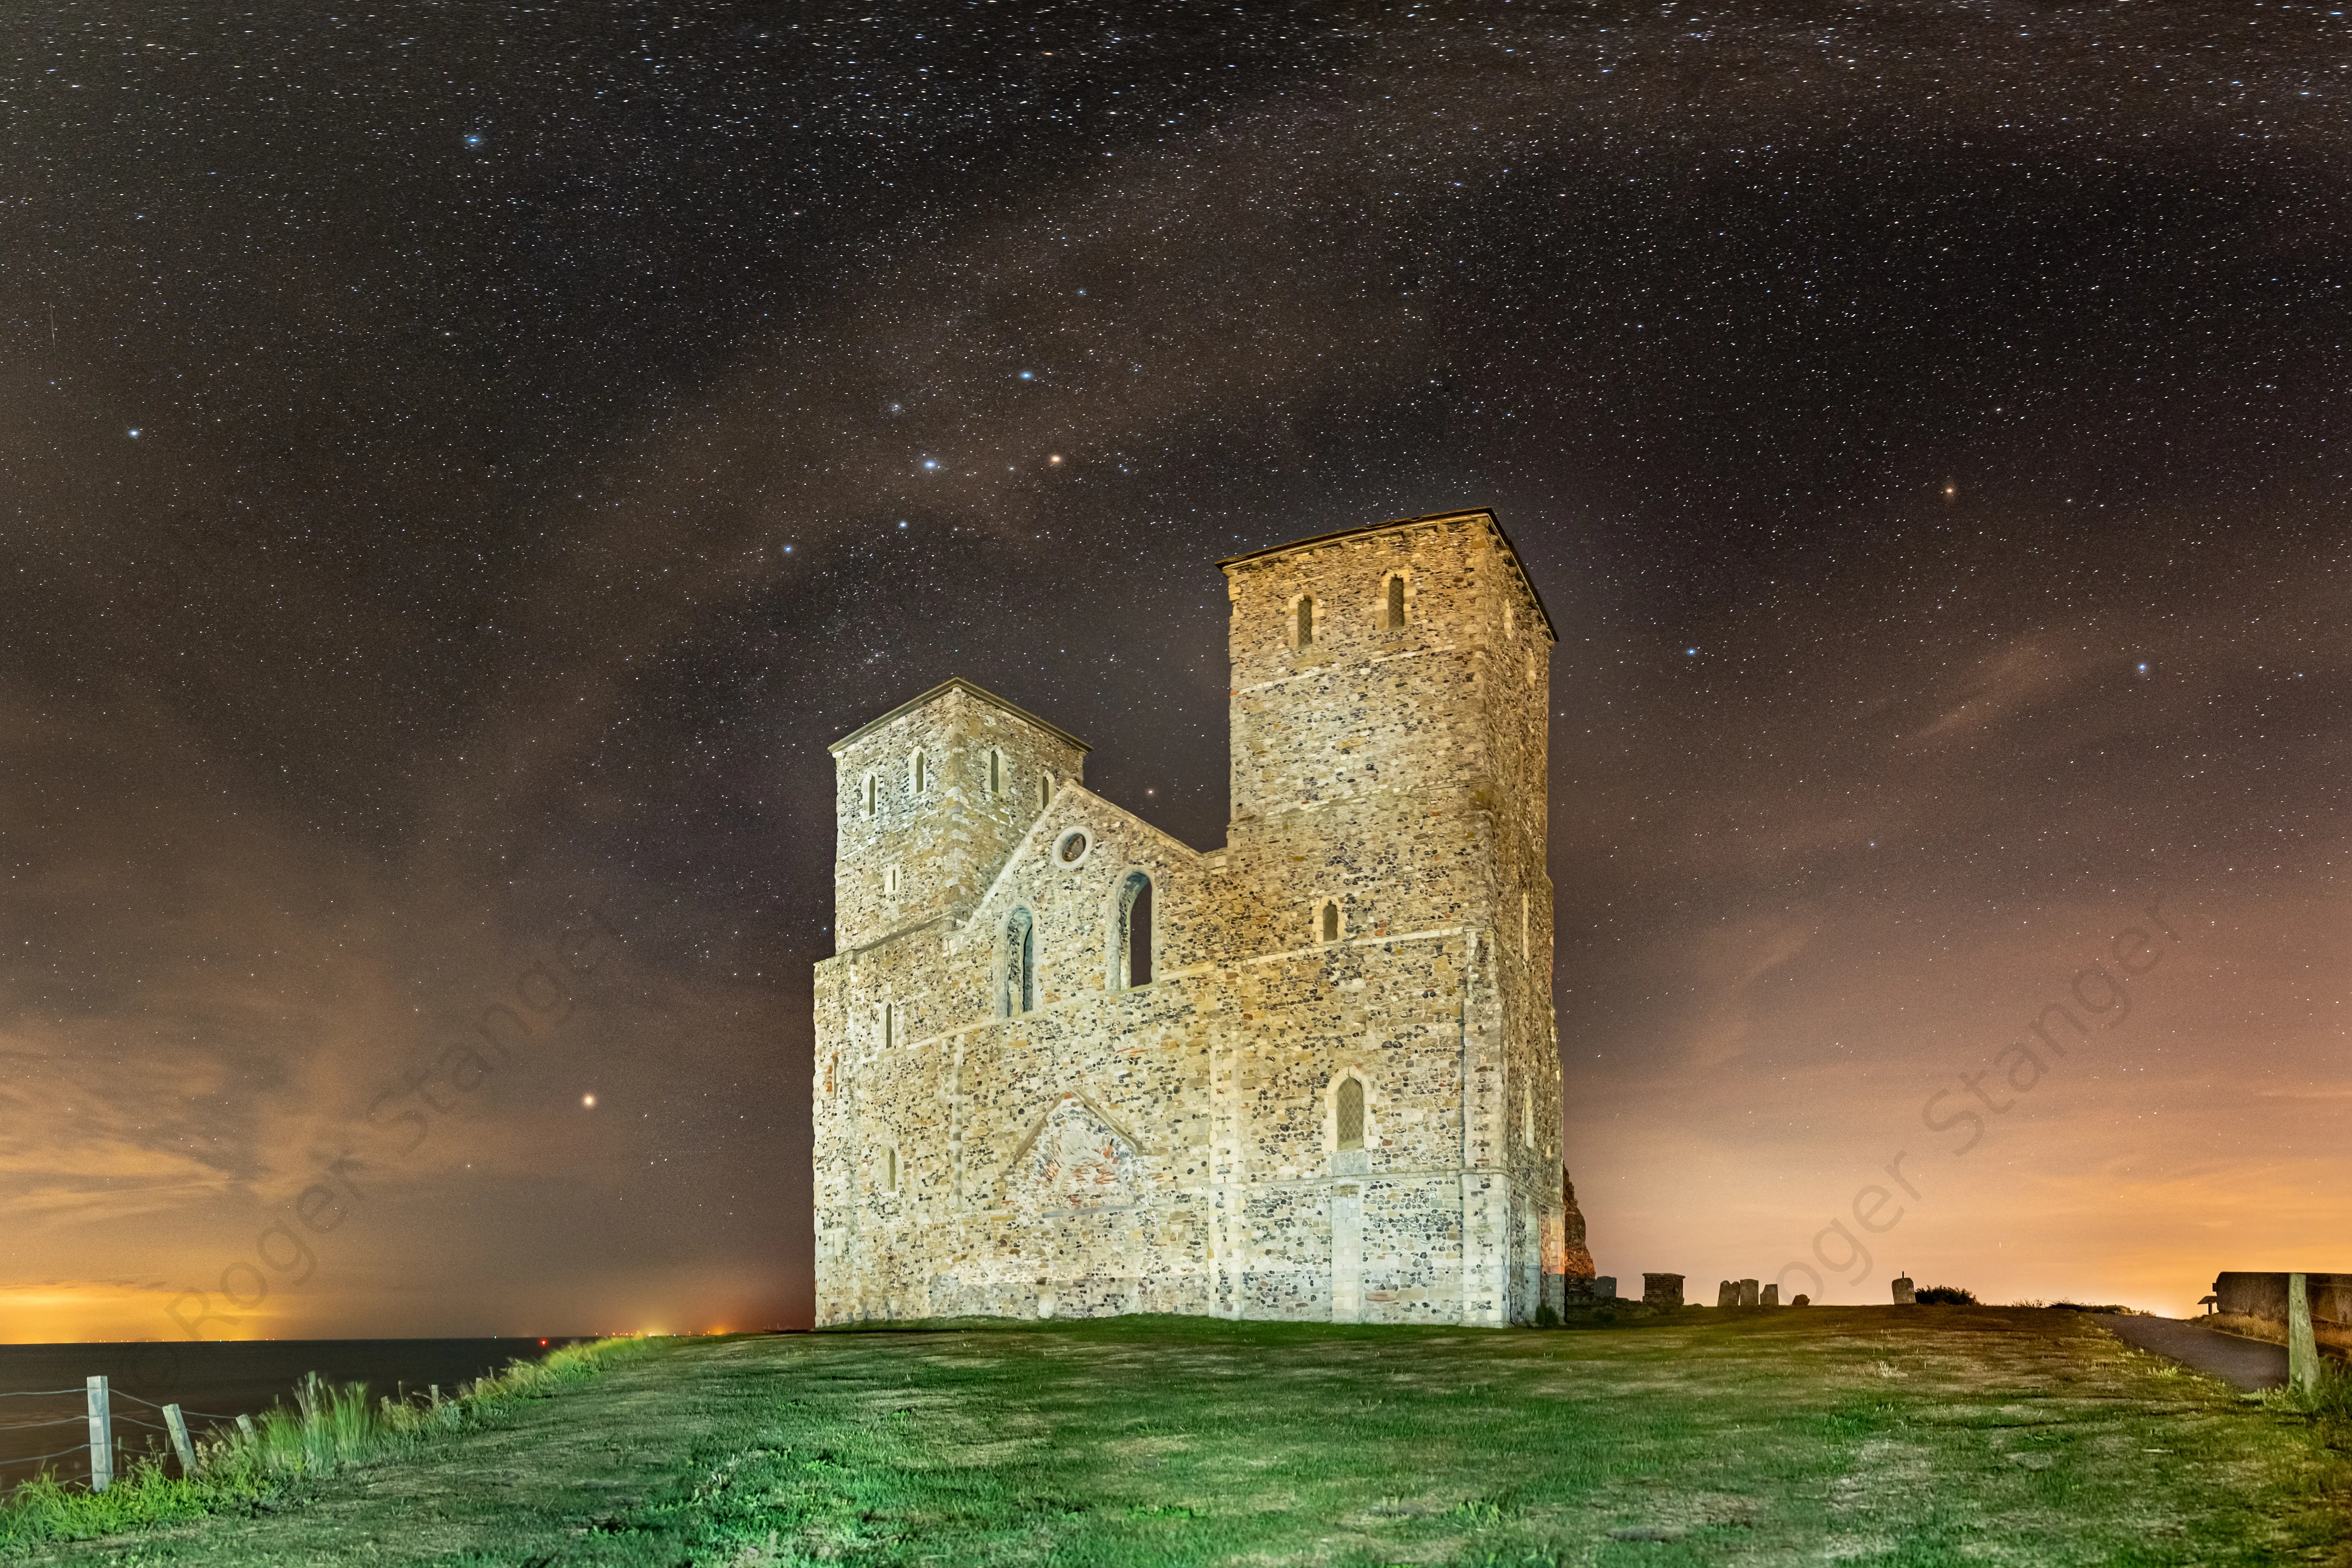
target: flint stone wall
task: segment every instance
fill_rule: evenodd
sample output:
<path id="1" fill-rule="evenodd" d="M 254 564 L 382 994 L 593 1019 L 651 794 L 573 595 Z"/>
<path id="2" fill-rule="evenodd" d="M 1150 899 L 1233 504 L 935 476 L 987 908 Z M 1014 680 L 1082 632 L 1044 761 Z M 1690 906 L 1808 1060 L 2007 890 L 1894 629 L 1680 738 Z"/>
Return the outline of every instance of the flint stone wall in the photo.
<path id="1" fill-rule="evenodd" d="M 1224 848 L 1198 853 L 1078 784 L 1083 745 L 978 689 L 951 684 L 837 745 L 839 792 L 838 952 L 817 967 L 814 1085 L 819 1322 L 966 1315 L 1066 1316 L 1147 1311 L 1396 1322 L 1522 1322 L 1559 1300 L 1567 1255 L 1543 830 L 1549 629 L 1491 517 L 1469 512 L 1395 524 L 1227 565 L 1234 605 L 1234 817 Z M 1125 989 L 1118 939 L 1122 888 L 1138 873 L 1152 880 L 1151 983 Z M 1363 1086 L 1363 1147 L 1339 1147 L 1338 1095 L 1350 1076 Z M 1034 933 L 1033 1011 L 1012 1004 L 1021 919 Z M 1395 574 L 1410 583 L 1408 624 L 1386 626 L 1384 584 Z M 1316 637 L 1302 648 L 1296 637 L 1298 596 L 1316 598 Z M 866 775 L 902 789 L 863 817 Z M 932 787 L 914 794 L 905 758 L 922 748 Z M 1058 781 L 1049 805 L 1022 793 L 1042 773 Z M 988 749 L 1012 776 L 983 791 Z M 1324 903 L 1339 908 L 1338 940 L 1323 940 Z"/>

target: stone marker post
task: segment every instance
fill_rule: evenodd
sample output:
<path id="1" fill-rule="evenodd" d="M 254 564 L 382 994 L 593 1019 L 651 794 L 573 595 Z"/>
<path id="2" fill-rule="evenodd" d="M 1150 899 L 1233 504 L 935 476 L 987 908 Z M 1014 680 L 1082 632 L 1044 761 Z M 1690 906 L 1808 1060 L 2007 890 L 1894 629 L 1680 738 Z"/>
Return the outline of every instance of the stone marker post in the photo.
<path id="1" fill-rule="evenodd" d="M 90 1489 L 95 1494 L 109 1490 L 114 1473 L 113 1442 L 110 1421 L 110 1394 L 109 1381 L 105 1374 L 89 1375 L 86 1381 L 86 1400 L 91 1476 Z"/>
<path id="2" fill-rule="evenodd" d="M 2303 1273 L 2288 1274 L 2288 1323 L 2289 1384 L 2297 1393 L 2307 1395 L 2315 1391 L 2319 1378 L 2319 1365 L 2308 1292 L 2307 1277 Z"/>
<path id="3" fill-rule="evenodd" d="M 1780 1306 L 1780 1287 L 1777 1281 L 1762 1285 L 1759 1303 L 1763 1306 L 1776 1308 Z"/>
<path id="4" fill-rule="evenodd" d="M 1719 1283 L 1717 1303 L 1719 1309 L 1734 1307 L 1738 1304 L 1738 1287 L 1735 1281 L 1724 1280 Z"/>
<path id="5" fill-rule="evenodd" d="M 1759 1284 L 1755 1279 L 1745 1279 L 1738 1283 L 1738 1303 L 1742 1307 L 1754 1307 L 1759 1304 Z"/>
<path id="6" fill-rule="evenodd" d="M 193 1479 L 196 1473 L 196 1459 L 182 1406 L 174 1403 L 162 1406 L 168 1436 L 181 1465 L 184 1478 Z"/>
<path id="7" fill-rule="evenodd" d="M 1679 1310 L 1684 1304 L 1684 1277 L 1679 1274 L 1644 1272 L 1643 1303 L 1655 1310 Z"/>
<path id="8" fill-rule="evenodd" d="M 1895 1304 L 1907 1305 L 1916 1304 L 1916 1289 L 1914 1280 L 1906 1275 L 1895 1279 L 1892 1282 L 1893 1300 Z"/>

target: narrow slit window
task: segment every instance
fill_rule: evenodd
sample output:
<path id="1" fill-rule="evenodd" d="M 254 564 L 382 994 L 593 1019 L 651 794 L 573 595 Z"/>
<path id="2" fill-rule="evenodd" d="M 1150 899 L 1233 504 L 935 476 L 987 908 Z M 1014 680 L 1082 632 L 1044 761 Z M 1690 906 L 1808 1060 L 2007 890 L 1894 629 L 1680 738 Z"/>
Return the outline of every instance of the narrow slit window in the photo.
<path id="1" fill-rule="evenodd" d="M 997 795 L 1002 791 L 1003 757 L 1000 751 L 992 748 L 987 754 L 986 764 L 986 791 L 992 797 Z"/>
<path id="2" fill-rule="evenodd" d="M 896 1006 L 886 1003 L 881 1007 L 882 1044 L 885 1052 L 892 1049 L 897 1042 Z"/>
<path id="3" fill-rule="evenodd" d="M 1301 595 L 1297 605 L 1296 634 L 1297 645 L 1301 650 L 1313 645 L 1315 634 L 1315 606 L 1312 595 Z"/>
<path id="4" fill-rule="evenodd" d="M 1035 943 L 1034 918 L 1026 909 L 1015 910 L 1007 923 L 1001 1016 L 1018 1016 L 1033 1011 L 1035 1005 Z"/>
<path id="5" fill-rule="evenodd" d="M 1387 579 L 1385 627 L 1391 630 L 1402 629 L 1406 624 L 1405 579 L 1401 575 L 1391 575 Z"/>
<path id="6" fill-rule="evenodd" d="M 926 755 L 922 751 L 914 752 L 909 760 L 909 781 L 912 794 L 920 795 L 926 791 L 928 784 L 928 768 Z"/>
<path id="7" fill-rule="evenodd" d="M 1321 907 L 1319 917 L 1320 940 L 1326 942 L 1338 942 L 1340 932 L 1340 911 L 1336 900 L 1326 900 Z"/>
<path id="8" fill-rule="evenodd" d="M 1053 782 L 1049 773 L 1040 776 L 1038 789 L 1038 803 L 1040 811 L 1049 807 L 1052 800 Z"/>
<path id="9" fill-rule="evenodd" d="M 1531 1090 L 1527 1085 L 1522 1084 L 1522 1134 L 1523 1147 L 1534 1148 L 1534 1124 Z"/>
<path id="10" fill-rule="evenodd" d="M 1350 1076 L 1341 1079 L 1338 1086 L 1335 1100 L 1336 1146 L 1340 1151 L 1361 1150 L 1364 1146 L 1364 1121 L 1365 1100 L 1363 1083 L 1358 1079 Z"/>
<path id="11" fill-rule="evenodd" d="M 859 789 L 860 805 L 864 815 L 870 817 L 875 814 L 877 800 L 877 779 L 874 773 L 868 773 L 862 779 Z"/>
<path id="12" fill-rule="evenodd" d="M 895 1146 L 886 1146 L 883 1152 L 882 1167 L 882 1190 L 886 1193 L 894 1194 L 898 1191 L 899 1183 L 899 1164 L 898 1152 Z"/>
<path id="13" fill-rule="evenodd" d="M 1151 879 L 1143 872 L 1130 873 L 1122 885 L 1118 914 L 1118 953 L 1114 978 L 1119 989 L 1150 984 L 1152 980 L 1153 906 Z"/>

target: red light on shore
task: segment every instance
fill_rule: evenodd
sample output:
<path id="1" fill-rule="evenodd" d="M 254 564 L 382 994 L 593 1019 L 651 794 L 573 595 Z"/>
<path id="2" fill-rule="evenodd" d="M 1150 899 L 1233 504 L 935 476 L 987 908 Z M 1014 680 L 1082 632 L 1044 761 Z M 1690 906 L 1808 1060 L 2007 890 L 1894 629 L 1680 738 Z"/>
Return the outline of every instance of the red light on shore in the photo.
<path id="1" fill-rule="evenodd" d="M 550 1342 L 547 1339 L 541 1338 L 539 1342 L 543 1347 L 549 1344 Z"/>

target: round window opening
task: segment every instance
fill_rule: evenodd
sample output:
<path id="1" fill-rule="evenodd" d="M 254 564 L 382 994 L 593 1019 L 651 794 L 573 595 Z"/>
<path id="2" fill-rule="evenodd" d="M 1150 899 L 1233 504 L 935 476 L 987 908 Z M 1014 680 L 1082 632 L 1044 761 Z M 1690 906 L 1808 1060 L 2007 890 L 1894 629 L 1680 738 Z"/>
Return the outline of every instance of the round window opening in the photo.
<path id="1" fill-rule="evenodd" d="M 1089 837 L 1082 830 L 1071 830 L 1059 840 L 1056 854 L 1061 862 L 1066 865 L 1075 865 L 1085 858 L 1090 847 Z"/>

